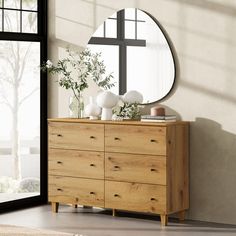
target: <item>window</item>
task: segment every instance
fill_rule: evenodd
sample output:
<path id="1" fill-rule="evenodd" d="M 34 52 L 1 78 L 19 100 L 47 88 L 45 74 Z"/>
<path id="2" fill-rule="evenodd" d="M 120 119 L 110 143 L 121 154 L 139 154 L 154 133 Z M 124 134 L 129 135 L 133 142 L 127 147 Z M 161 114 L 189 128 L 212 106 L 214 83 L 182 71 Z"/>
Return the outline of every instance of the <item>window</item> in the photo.
<path id="1" fill-rule="evenodd" d="M 117 38 L 117 12 L 110 17 L 98 28 L 93 36 L 96 37 L 113 38 Z"/>
<path id="2" fill-rule="evenodd" d="M 1 21 L 2 23 L 0 28 L 2 32 L 10 32 L 31 33 L 37 33 L 38 6 L 37 1 L 38 0 L 1 0 L 0 3 L 0 11 Z"/>
<path id="3" fill-rule="evenodd" d="M 125 28 L 124 34 L 124 38 L 127 39 L 142 39 L 143 35 L 139 34 L 139 30 L 142 26 L 143 23 L 145 23 L 145 13 L 135 8 L 128 8 L 116 13 L 115 13 L 110 17 L 108 17 L 106 21 L 97 29 L 93 36 L 93 37 L 114 38 L 120 38 L 121 36 L 122 35 L 117 35 L 117 27 L 122 24 L 124 25 L 124 30 Z M 117 20 L 117 15 L 119 16 L 119 20 Z"/>
<path id="4" fill-rule="evenodd" d="M 1 116 L 0 129 L 0 209 L 20 206 L 22 207 L 45 202 L 47 198 L 47 182 L 46 178 L 47 174 L 47 156 L 46 101 L 47 82 L 45 76 L 40 70 L 39 65 L 46 60 L 47 49 L 46 45 L 47 41 L 46 15 L 46 0 L 0 0 L 0 112 Z"/>
<path id="5" fill-rule="evenodd" d="M 111 45 L 114 47 L 119 47 L 118 59 L 116 65 L 117 63 L 117 72 L 115 69 L 115 74 L 118 74 L 119 79 L 119 83 L 115 83 L 120 87 L 114 89 L 117 89 L 121 95 L 125 93 L 127 89 L 127 47 L 131 46 L 142 47 L 146 47 L 146 40 L 138 37 L 143 35 L 139 34 L 139 29 L 145 21 L 142 18 L 142 14 L 143 12 L 137 9 L 129 8 L 120 11 L 114 14 L 105 21 L 98 29 L 88 43 L 91 45 L 87 46 L 94 52 L 97 52 L 101 50 L 101 45 L 108 45 L 111 49 Z M 115 55 L 114 51 L 112 54 L 114 59 L 116 55 Z M 107 63 L 109 64 L 109 60 Z"/>
<path id="6" fill-rule="evenodd" d="M 145 24 L 144 16 L 143 18 L 144 13 L 141 11 L 137 9 L 133 8 L 128 8 L 126 9 L 125 10 L 125 19 L 124 17 L 125 25 L 125 38 L 132 39 L 145 39 L 145 37 L 140 37 L 141 35 L 139 34 L 140 30 L 139 30 L 143 25 L 144 22 Z"/>

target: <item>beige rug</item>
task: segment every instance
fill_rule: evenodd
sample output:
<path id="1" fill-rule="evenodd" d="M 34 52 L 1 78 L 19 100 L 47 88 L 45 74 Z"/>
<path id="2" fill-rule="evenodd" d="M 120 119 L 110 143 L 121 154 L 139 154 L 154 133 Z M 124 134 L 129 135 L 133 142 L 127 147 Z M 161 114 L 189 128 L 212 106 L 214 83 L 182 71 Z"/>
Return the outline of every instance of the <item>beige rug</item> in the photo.
<path id="1" fill-rule="evenodd" d="M 65 233 L 48 230 L 38 229 L 22 227 L 7 225 L 0 225 L 0 236 L 75 236 L 77 235 Z"/>

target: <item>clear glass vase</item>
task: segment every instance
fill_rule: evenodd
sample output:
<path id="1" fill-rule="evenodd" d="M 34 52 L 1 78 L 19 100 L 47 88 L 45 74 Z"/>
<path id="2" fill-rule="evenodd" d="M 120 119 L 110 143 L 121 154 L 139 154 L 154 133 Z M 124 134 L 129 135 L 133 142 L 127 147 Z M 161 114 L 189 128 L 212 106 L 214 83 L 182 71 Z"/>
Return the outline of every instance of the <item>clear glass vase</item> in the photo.
<path id="1" fill-rule="evenodd" d="M 84 114 L 84 105 L 83 96 L 81 95 L 76 96 L 78 97 L 72 96 L 70 96 L 69 105 L 69 109 L 71 119 L 72 118 L 83 118 Z"/>

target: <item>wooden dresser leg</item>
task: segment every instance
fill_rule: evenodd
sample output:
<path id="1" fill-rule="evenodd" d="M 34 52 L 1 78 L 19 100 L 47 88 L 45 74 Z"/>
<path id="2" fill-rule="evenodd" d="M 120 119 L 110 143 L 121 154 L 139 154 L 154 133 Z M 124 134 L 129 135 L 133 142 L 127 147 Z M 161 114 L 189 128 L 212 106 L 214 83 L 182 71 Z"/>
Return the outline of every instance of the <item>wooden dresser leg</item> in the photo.
<path id="1" fill-rule="evenodd" d="M 177 213 L 179 214 L 178 215 L 179 221 L 184 221 L 185 219 L 185 211 L 181 211 Z"/>
<path id="2" fill-rule="evenodd" d="M 57 213 L 58 212 L 59 204 L 58 202 L 52 202 L 51 204 L 52 208 L 52 212 Z"/>
<path id="3" fill-rule="evenodd" d="M 115 209 L 112 209 L 112 215 L 114 218 L 116 211 L 115 213 Z"/>
<path id="4" fill-rule="evenodd" d="M 162 214 L 161 216 L 160 214 L 161 220 L 161 225 L 163 226 L 167 226 L 168 222 L 168 215 Z"/>
<path id="5" fill-rule="evenodd" d="M 75 208 L 77 208 L 79 206 L 76 204 L 71 205 Z"/>

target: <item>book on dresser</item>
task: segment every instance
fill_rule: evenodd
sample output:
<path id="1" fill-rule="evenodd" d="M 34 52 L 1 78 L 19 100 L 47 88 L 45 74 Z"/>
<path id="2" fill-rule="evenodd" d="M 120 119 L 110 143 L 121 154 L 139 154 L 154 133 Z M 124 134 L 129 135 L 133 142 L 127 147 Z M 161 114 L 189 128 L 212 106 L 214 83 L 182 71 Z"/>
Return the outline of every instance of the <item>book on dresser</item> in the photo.
<path id="1" fill-rule="evenodd" d="M 141 121 L 148 122 L 172 122 L 176 121 L 176 116 L 174 115 L 157 116 L 147 115 L 142 115 L 141 117 Z"/>
<path id="2" fill-rule="evenodd" d="M 189 122 L 183 121 L 160 123 L 146 123 L 138 121 L 103 121 L 99 120 L 95 121 L 83 119 L 56 118 L 58 119 L 48 119 L 48 198 L 52 205 L 52 212 L 58 212 L 59 203 L 70 204 L 75 207 L 79 205 L 100 207 L 112 210 L 114 217 L 116 210 L 123 210 L 147 213 L 159 214 L 161 218 L 161 225 L 167 225 L 168 221 L 168 215 L 177 213 L 180 220 L 184 220 L 185 211 L 189 208 L 189 174 L 188 147 L 189 137 L 188 133 L 189 127 Z"/>

